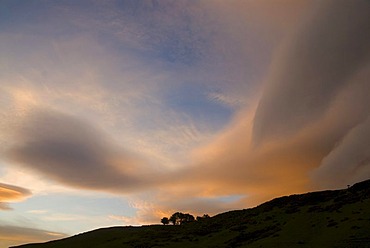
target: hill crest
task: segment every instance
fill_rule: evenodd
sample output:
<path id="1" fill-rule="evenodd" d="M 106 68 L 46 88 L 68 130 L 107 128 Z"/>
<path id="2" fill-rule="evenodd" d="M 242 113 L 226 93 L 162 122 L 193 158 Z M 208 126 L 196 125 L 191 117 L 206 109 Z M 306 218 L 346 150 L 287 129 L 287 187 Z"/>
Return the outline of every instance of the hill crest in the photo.
<path id="1" fill-rule="evenodd" d="M 189 223 L 179 226 L 170 226 L 156 225 L 137 227 L 114 227 L 98 229 L 60 240 L 39 244 L 30 244 L 16 247 L 21 248 L 67 248 L 127 247 L 251 247 L 370 247 L 370 191 L 370 179 L 356 184 L 346 189 L 319 191 L 280 197 L 264 203 L 254 208 L 225 212 L 204 220 Z"/>

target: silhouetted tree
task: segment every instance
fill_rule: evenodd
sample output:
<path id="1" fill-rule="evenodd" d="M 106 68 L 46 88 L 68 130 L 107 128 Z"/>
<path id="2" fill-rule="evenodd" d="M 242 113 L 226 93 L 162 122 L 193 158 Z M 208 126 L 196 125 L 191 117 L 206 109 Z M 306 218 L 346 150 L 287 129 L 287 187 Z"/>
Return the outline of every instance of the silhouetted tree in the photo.
<path id="1" fill-rule="evenodd" d="M 174 224 L 172 225 L 180 225 L 184 214 L 180 212 L 177 212 L 175 213 L 171 216 L 169 220 Z"/>
<path id="2" fill-rule="evenodd" d="M 161 220 L 161 222 L 164 226 L 165 225 L 169 224 L 169 219 L 167 217 L 163 217 Z"/>
<path id="3" fill-rule="evenodd" d="M 173 225 L 180 225 L 184 223 L 191 222 L 195 220 L 194 216 L 188 213 L 185 214 L 180 212 L 175 212 L 169 219 L 169 221 L 173 223 Z"/>
<path id="4" fill-rule="evenodd" d="M 178 224 L 177 223 L 176 217 L 173 215 L 169 218 L 169 221 L 174 225 Z"/>
<path id="5" fill-rule="evenodd" d="M 182 220 L 181 219 L 181 224 L 184 223 L 192 222 L 196 220 L 195 219 L 194 216 L 188 213 L 186 213 L 185 215 L 184 213 Z"/>

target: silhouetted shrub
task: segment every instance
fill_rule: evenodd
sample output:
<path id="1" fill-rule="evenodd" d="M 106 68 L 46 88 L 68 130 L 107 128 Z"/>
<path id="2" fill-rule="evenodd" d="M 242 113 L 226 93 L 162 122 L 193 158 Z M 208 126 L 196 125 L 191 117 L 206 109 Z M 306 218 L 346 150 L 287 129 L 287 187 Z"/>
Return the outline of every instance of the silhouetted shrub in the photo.
<path id="1" fill-rule="evenodd" d="M 165 225 L 169 224 L 169 219 L 167 217 L 164 217 L 161 219 L 161 223 Z"/>

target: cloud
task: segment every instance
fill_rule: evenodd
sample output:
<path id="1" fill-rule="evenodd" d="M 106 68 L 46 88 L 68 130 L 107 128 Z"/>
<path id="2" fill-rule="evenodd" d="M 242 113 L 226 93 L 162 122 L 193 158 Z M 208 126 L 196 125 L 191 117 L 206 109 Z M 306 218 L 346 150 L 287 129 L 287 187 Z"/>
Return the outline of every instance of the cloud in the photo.
<path id="1" fill-rule="evenodd" d="M 27 189 L 20 187 L 12 185 L 1 183 L 0 184 L 0 210 L 9 210 L 11 209 L 8 205 L 9 202 L 12 202 L 22 200 L 31 195 L 31 191 Z"/>
<path id="2" fill-rule="evenodd" d="M 62 233 L 55 232 L 44 230 L 32 228 L 28 228 L 16 226 L 6 226 L 0 225 L 0 247 L 7 247 L 15 245 L 18 245 L 26 243 L 43 242 L 51 240 L 58 239 L 65 237 L 66 235 Z"/>
<path id="3" fill-rule="evenodd" d="M 240 206 L 238 201 L 241 196 L 215 197 L 198 196 L 199 192 L 191 190 L 193 194 L 189 194 L 190 191 L 183 190 L 180 194 L 177 189 L 173 190 L 167 189 L 160 191 L 152 191 L 136 195 L 131 198 L 131 206 L 136 209 L 136 214 L 133 216 L 110 215 L 109 218 L 123 222 L 124 225 L 137 225 L 159 223 L 161 218 L 166 217 L 170 217 L 173 213 L 178 212 L 190 213 L 195 216 L 201 216 L 206 213 L 210 215 L 214 215 Z"/>
<path id="4" fill-rule="evenodd" d="M 300 30 L 289 41 L 275 59 L 255 115 L 253 134 L 253 140 L 257 144 L 269 139 L 288 136 L 295 133 L 323 116 L 333 100 L 344 87 L 350 83 L 350 79 L 365 65 L 369 62 L 370 49 L 368 45 L 370 41 L 369 29 L 370 17 L 368 13 L 369 3 L 365 1 L 348 2 L 344 1 L 332 1 L 318 4 L 318 11 L 313 13 L 308 22 L 302 24 Z"/>
<path id="5" fill-rule="evenodd" d="M 16 129 L 14 137 L 16 143 L 6 151 L 7 158 L 14 162 L 38 172 L 61 183 L 79 188 L 102 190 L 106 190 L 116 192 L 125 192 L 139 189 L 144 185 L 148 186 L 152 182 L 150 169 L 144 166 L 144 162 L 138 157 L 115 146 L 109 138 L 86 122 L 70 115 L 51 110 L 41 109 L 35 109 L 27 114 L 22 121 L 20 126 Z"/>
<path id="6" fill-rule="evenodd" d="M 6 23 L 10 28 L 1 33 L 4 55 L 1 60 L 6 68 L 0 79 L 5 93 L 8 89 L 12 94 L 2 94 L 1 99 L 16 98 L 18 102 L 13 109 L 8 99 L 3 106 L 10 105 L 11 114 L 7 114 L 2 121 L 14 118 L 35 103 L 47 107 L 52 107 L 66 113 L 72 113 L 82 119 L 88 118 L 116 137 L 122 136 L 119 142 L 141 154 L 148 155 L 157 165 L 166 163 L 167 167 L 175 167 L 186 161 L 186 153 L 196 145 L 206 140 L 228 121 L 229 116 L 220 115 L 222 106 L 212 108 L 212 112 L 207 108 L 193 108 L 187 112 L 172 108 L 168 104 L 167 97 L 179 93 L 189 101 L 182 105 L 194 106 L 194 102 L 190 95 L 183 91 L 183 86 L 194 85 L 189 92 L 199 92 L 206 96 L 210 92 L 221 92 L 217 99 L 232 103 L 247 102 L 246 96 L 254 93 L 249 87 L 257 81 L 255 74 L 262 75 L 262 70 L 258 70 L 254 58 L 258 57 L 259 64 L 269 63 L 269 54 L 275 42 L 269 42 L 269 36 L 257 26 L 250 25 L 252 19 L 246 21 L 256 10 L 236 1 L 231 4 L 206 2 L 168 1 L 156 4 L 150 1 L 128 2 L 111 1 L 103 3 L 93 2 L 87 6 L 64 3 L 48 3 L 41 7 L 31 3 L 26 7 L 14 8 L 10 18 L 26 20 Z M 198 112 L 202 120 L 193 117 L 190 112 Z M 263 7 L 256 7 L 262 14 L 267 6 Z M 248 18 L 244 19 L 244 9 L 248 10 Z M 246 49 L 258 44 L 258 49 Z M 210 100 L 205 98 L 202 106 Z M 26 11 L 37 7 L 37 11 Z M 270 24 L 277 21 L 268 19 Z M 253 74 L 253 78 L 244 78 Z M 189 132 L 196 134 L 190 137 Z M 236 96 L 239 100 L 233 100 Z"/>
<path id="7" fill-rule="evenodd" d="M 368 130 L 370 109 L 368 105 L 368 98 L 370 87 L 368 80 L 370 71 L 369 61 L 369 28 L 370 18 L 367 12 L 370 3 L 363 1 L 348 2 L 344 1 L 334 1 L 329 3 L 318 3 L 313 12 L 298 27 L 284 43 L 274 58 L 260 99 L 256 99 L 255 103 L 241 111 L 230 126 L 211 143 L 194 151 L 194 165 L 182 172 L 181 182 L 190 185 L 197 181 L 198 190 L 212 196 L 227 194 L 239 194 L 247 196 L 239 202 L 240 207 L 251 206 L 280 195 L 302 192 L 318 189 L 328 185 L 344 187 L 349 183 L 370 177 L 368 166 L 369 151 L 366 137 Z M 317 168 L 313 181 L 310 175 Z M 341 176 L 333 178 L 333 173 Z"/>
<path id="8" fill-rule="evenodd" d="M 160 8 L 152 2 L 106 2 L 81 8 L 54 6 L 51 16 L 53 20 L 42 25 L 29 25 L 28 35 L 3 35 L 5 56 L 2 61 L 9 70 L 2 77 L 0 102 L 6 102 L 0 123 L 3 139 L 6 143 L 4 156 L 11 161 L 59 183 L 80 189 L 101 190 L 114 193 L 151 192 L 134 199 L 138 214 L 134 219 L 123 218 L 127 222 L 143 223 L 144 219 L 157 222 L 158 218 L 177 210 L 209 213 L 250 206 L 280 195 L 316 189 L 326 185 L 338 187 L 369 176 L 367 143 L 363 138 L 368 134 L 369 58 L 369 3 L 365 1 L 338 1 L 326 2 L 294 1 L 288 11 L 279 3 L 290 3 L 286 0 L 277 3 L 241 1 L 206 1 L 189 4 L 178 0 Z M 188 107 L 198 110 L 191 97 L 193 92 L 202 92 L 206 101 L 223 104 L 239 112 L 228 126 L 221 130 L 201 128 L 213 124 L 208 117 L 203 122 L 168 105 L 168 95 L 178 101 L 177 92 L 189 102 L 180 103 L 182 110 Z M 72 35 L 51 38 L 49 34 L 56 31 L 46 27 L 68 19 L 68 27 L 62 31 Z M 227 205 L 218 198 L 228 194 L 245 196 Z M 10 104 L 7 98 L 16 100 L 13 114 Z M 206 108 L 199 116 L 206 116 L 211 112 Z M 267 73 L 262 89 L 258 84 Z M 41 39 L 32 33 L 44 33 Z M 303 21 L 299 19 L 303 14 L 308 18 Z M 331 179 L 334 172 L 341 176 Z M 184 88 L 192 89 L 188 95 Z M 99 18 L 95 17 L 97 5 Z M 265 71 L 271 62 L 270 71 Z"/>
<path id="9" fill-rule="evenodd" d="M 359 124 L 350 130 L 341 141 L 323 160 L 321 165 L 313 173 L 313 178 L 316 183 L 322 187 L 329 187 L 333 188 L 338 187 L 342 187 L 347 184 L 352 184 L 369 178 L 370 172 L 370 143 L 368 137 L 370 137 L 370 116 L 367 120 Z"/>

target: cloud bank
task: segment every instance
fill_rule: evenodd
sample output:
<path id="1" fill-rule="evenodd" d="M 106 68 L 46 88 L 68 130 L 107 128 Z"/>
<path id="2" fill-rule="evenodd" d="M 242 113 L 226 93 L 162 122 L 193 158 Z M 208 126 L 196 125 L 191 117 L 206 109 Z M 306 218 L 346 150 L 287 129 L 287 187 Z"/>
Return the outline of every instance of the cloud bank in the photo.
<path id="1" fill-rule="evenodd" d="M 370 18 L 367 12 L 369 7 L 367 1 L 356 1 L 352 2 L 339 1 L 328 3 L 320 3 L 319 9 L 307 23 L 303 23 L 300 29 L 287 43 L 273 63 L 267 85 L 259 102 L 254 121 L 253 138 L 255 143 L 259 143 L 267 139 L 278 137 L 285 137 L 300 130 L 306 126 L 322 118 L 339 92 L 347 85 L 351 84 L 353 76 L 369 63 L 369 46 L 370 38 L 368 31 Z"/>
<path id="2" fill-rule="evenodd" d="M 339 185 L 351 184 L 357 182 L 368 179 L 370 174 L 370 142 L 368 137 L 370 137 L 370 117 L 353 128 L 345 135 L 341 141 L 323 160 L 319 168 L 314 171 L 313 177 L 316 182 L 323 187 L 335 187 Z"/>
<path id="3" fill-rule="evenodd" d="M 243 110 L 226 131 L 212 143 L 194 152 L 198 164 L 194 166 L 184 180 L 191 181 L 195 179 L 199 182 L 199 188 L 212 195 L 233 193 L 246 195 L 245 199 L 240 202 L 245 205 L 253 205 L 278 195 L 288 194 L 327 187 L 344 187 L 361 179 L 369 178 L 369 163 L 368 134 L 370 109 L 368 105 L 370 62 L 369 33 L 370 18 L 368 11 L 370 6 L 367 1 L 334 1 L 317 4 L 311 14 L 298 27 L 284 43 L 274 57 L 262 91 L 261 98 L 256 100 L 255 107 Z"/>
<path id="4" fill-rule="evenodd" d="M 369 153 L 367 141 L 354 134 L 362 131 L 365 135 L 369 126 L 368 117 L 370 112 L 367 96 L 370 92 L 370 86 L 368 78 L 370 71 L 370 49 L 368 45 L 370 41 L 370 17 L 368 13 L 370 6 L 367 1 L 333 1 L 318 4 L 317 10 L 308 21 L 303 23 L 298 31 L 285 45 L 275 59 L 262 96 L 258 104 L 253 123 L 253 141 L 255 145 L 276 140 L 288 140 L 292 137 L 297 137 L 301 133 L 310 133 L 314 126 L 322 127 L 310 134 L 312 140 L 308 152 L 316 148 L 321 153 L 318 157 L 320 162 L 313 165 L 313 170 L 317 166 L 321 178 L 316 178 L 316 185 L 339 187 L 346 183 L 352 183 L 360 179 L 365 179 L 370 176 L 366 168 Z M 361 160 L 362 168 L 357 175 L 346 174 L 344 167 L 353 168 L 354 159 Z M 343 175 L 334 178 L 332 174 Z M 361 151 L 355 153 L 355 147 Z M 310 141 L 302 141 L 308 145 Z"/>
<path id="5" fill-rule="evenodd" d="M 34 109 L 24 116 L 19 127 L 15 130 L 14 139 L 16 143 L 6 151 L 6 156 L 9 160 L 49 177 L 54 180 L 73 187 L 97 190 L 103 190 L 115 192 L 125 192 L 137 190 L 152 183 L 151 174 L 152 172 L 146 168 L 140 158 L 133 155 L 123 149 L 119 149 L 111 140 L 101 132 L 97 130 L 87 123 L 75 117 L 52 110 L 40 109 Z"/>

